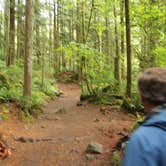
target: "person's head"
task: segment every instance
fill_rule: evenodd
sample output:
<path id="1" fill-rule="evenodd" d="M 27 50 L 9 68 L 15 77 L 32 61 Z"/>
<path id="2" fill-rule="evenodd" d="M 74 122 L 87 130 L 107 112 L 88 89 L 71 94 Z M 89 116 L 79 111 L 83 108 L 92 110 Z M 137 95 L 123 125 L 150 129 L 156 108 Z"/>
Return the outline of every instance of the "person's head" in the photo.
<path id="1" fill-rule="evenodd" d="M 138 80 L 138 87 L 142 101 L 142 103 L 144 106 L 146 111 L 148 111 L 148 109 L 152 109 L 151 108 L 161 104 L 166 103 L 166 68 L 162 68 L 156 67 L 158 68 L 150 68 L 144 71 L 143 73 L 139 75 Z"/>

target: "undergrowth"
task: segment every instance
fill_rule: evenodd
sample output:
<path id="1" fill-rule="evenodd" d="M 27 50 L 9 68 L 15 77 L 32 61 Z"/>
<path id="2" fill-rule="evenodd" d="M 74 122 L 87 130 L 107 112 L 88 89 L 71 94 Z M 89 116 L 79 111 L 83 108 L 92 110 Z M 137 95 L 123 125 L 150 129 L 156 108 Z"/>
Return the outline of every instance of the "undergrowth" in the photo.
<path id="1" fill-rule="evenodd" d="M 118 105 L 122 107 L 123 109 L 127 110 L 131 113 L 134 114 L 138 111 L 139 112 L 143 110 L 144 109 L 141 103 L 139 93 L 137 87 L 137 79 L 133 80 L 132 85 L 132 97 L 130 98 L 129 99 L 126 95 L 126 80 L 124 79 L 121 80 L 120 85 L 117 84 L 119 83 L 115 80 L 114 75 L 111 70 L 111 68 L 106 66 L 99 72 L 94 70 L 85 74 L 86 78 L 82 83 L 82 94 L 80 99 L 82 100 L 83 97 L 84 101 L 86 99 L 91 102 L 93 102 L 99 104 L 114 105 Z M 133 74 L 136 78 L 138 71 L 133 73 Z"/>
<path id="2" fill-rule="evenodd" d="M 0 98 L 1 102 L 9 103 L 10 102 L 14 102 L 20 107 L 22 111 L 21 116 L 24 120 L 32 115 L 37 116 L 40 112 L 41 114 L 42 110 L 41 107 L 43 103 L 51 99 L 55 98 L 58 93 L 58 90 L 56 86 L 56 83 L 53 77 L 52 78 L 50 74 L 45 74 L 45 78 L 43 83 L 41 77 L 41 72 L 40 70 L 36 68 L 33 72 L 32 85 L 32 96 L 30 104 L 27 106 L 25 103 L 23 96 L 23 86 L 24 82 L 23 75 L 23 65 L 14 65 L 10 67 L 5 67 L 5 66 L 2 61 L 1 63 L 0 61 L 0 70 L 1 68 L 0 77 Z"/>
<path id="3" fill-rule="evenodd" d="M 108 86 L 108 83 L 104 85 L 106 86 L 98 85 L 96 84 L 94 89 L 93 87 L 93 93 L 89 93 L 86 89 L 86 92 L 84 89 L 84 94 L 81 95 L 80 100 L 82 101 L 86 101 L 84 100 L 98 104 L 113 105 L 119 105 L 124 111 L 124 109 L 128 111 L 129 111 L 129 113 L 136 115 L 136 112 L 142 112 L 144 108 L 141 103 L 139 94 L 137 90 L 133 90 L 132 97 L 133 98 L 128 98 L 125 94 L 124 89 L 125 89 L 122 85 L 121 90 L 119 90 L 115 88 L 116 84 L 112 84 L 111 82 Z"/>

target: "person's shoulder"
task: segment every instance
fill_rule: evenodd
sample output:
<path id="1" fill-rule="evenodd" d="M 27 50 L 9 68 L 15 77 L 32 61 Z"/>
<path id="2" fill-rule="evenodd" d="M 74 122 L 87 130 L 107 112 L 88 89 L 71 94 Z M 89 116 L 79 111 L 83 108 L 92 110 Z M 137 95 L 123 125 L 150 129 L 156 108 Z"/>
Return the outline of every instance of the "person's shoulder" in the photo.
<path id="1" fill-rule="evenodd" d="M 128 144 L 126 148 L 124 157 L 123 162 L 123 166 L 128 166 L 135 165 L 139 166 L 141 165 L 145 165 L 145 161 L 146 163 L 146 165 L 150 165 L 150 166 L 155 165 L 160 159 L 165 163 L 166 163 L 165 159 L 165 155 L 163 159 L 163 155 L 159 155 L 161 154 L 165 154 L 166 150 L 162 147 L 166 147 L 166 141 L 161 141 L 161 139 L 160 139 L 164 134 L 159 132 L 164 132 L 156 127 L 150 126 L 141 126 L 132 134 L 129 140 Z M 166 164 L 162 164 L 162 165 L 166 165 Z"/>
<path id="2" fill-rule="evenodd" d="M 142 140 L 147 139 L 150 132 L 151 132 L 151 128 L 146 127 L 142 126 L 140 127 L 135 131 L 134 131 L 130 137 L 129 141 L 130 139 L 130 143 L 131 141 L 136 142 L 142 142 Z"/>
<path id="3" fill-rule="evenodd" d="M 166 110 L 164 111 L 163 111 L 157 115 L 147 120 L 141 125 L 140 124 L 139 128 L 132 134 L 138 136 L 142 135 L 140 136 L 146 136 L 144 137 L 151 135 L 156 135 L 156 133 L 166 133 Z"/>
<path id="4" fill-rule="evenodd" d="M 166 132 L 156 127 L 150 126 L 142 126 L 140 127 L 132 134 L 130 140 L 128 141 L 135 146 L 135 145 L 138 146 L 138 145 L 142 147 L 145 151 L 151 151 L 153 149 L 157 149 L 155 148 L 159 149 L 161 148 L 163 143 L 160 143 L 164 141 L 161 141 L 166 139 L 166 134 L 163 134 L 163 132 Z"/>
<path id="5" fill-rule="evenodd" d="M 160 136 L 160 133 L 166 132 L 166 131 L 165 131 L 160 128 L 153 126 L 140 126 L 132 135 L 131 137 L 136 139 L 140 139 L 142 140 L 146 138 L 147 139 L 153 140 L 152 139 L 157 137 Z"/>

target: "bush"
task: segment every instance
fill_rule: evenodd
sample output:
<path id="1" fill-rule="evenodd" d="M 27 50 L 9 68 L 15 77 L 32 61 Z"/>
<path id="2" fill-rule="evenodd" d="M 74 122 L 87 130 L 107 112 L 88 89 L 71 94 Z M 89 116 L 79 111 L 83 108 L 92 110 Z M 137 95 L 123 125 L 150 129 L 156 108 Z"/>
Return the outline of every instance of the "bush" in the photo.
<path id="1" fill-rule="evenodd" d="M 125 96 L 122 104 L 122 108 L 126 109 L 126 110 L 130 111 L 130 112 L 135 114 L 137 112 L 135 111 L 142 112 L 144 108 L 141 103 L 140 98 L 138 94 L 139 93 L 135 93 L 131 95 L 133 96 L 132 99 L 127 97 L 126 98 Z"/>
<path id="2" fill-rule="evenodd" d="M 17 66 L 5 67 L 2 65 L 0 60 L 0 68 L 3 67 L 3 71 L 4 72 L 0 73 L 0 100 L 4 102 L 15 102 L 20 106 L 22 110 L 24 110 L 26 117 L 28 117 L 27 110 L 30 114 L 34 114 L 36 111 L 38 115 L 38 113 L 41 112 L 41 107 L 44 101 L 46 101 L 50 99 L 53 99 L 58 93 L 58 91 L 55 85 L 55 81 L 51 78 L 47 78 L 47 81 L 44 82 L 44 85 L 41 84 L 40 74 L 39 76 L 40 72 L 35 71 L 35 76 L 33 76 L 32 83 L 32 95 L 31 102 L 27 105 L 26 103 L 25 105 L 25 100 L 23 97 L 23 70 L 22 65 Z"/>
<path id="3" fill-rule="evenodd" d="M 48 80 L 46 81 L 45 82 L 45 83 L 43 87 L 41 89 L 44 94 L 48 96 L 52 99 L 56 97 L 55 96 L 58 94 L 58 90 L 56 86 L 55 88 L 55 82 L 52 82 L 52 80 Z"/>
<path id="4" fill-rule="evenodd" d="M 114 166 L 120 166 L 121 164 L 121 158 L 118 151 L 114 151 L 111 158 L 111 164 Z"/>

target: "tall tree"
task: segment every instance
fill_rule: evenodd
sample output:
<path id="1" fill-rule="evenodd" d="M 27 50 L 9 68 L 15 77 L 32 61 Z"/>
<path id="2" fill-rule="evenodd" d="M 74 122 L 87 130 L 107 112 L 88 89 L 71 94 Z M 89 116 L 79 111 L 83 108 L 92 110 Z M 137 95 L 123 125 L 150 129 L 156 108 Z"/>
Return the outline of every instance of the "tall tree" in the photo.
<path id="1" fill-rule="evenodd" d="M 39 0 L 35 0 L 34 7 L 35 23 L 34 22 L 35 36 L 35 47 L 36 45 L 35 50 L 37 59 L 37 63 L 40 64 L 41 62 L 41 50 L 40 35 L 40 22 L 41 24 L 40 17 L 40 5 L 41 7 L 40 2 Z"/>
<path id="2" fill-rule="evenodd" d="M 111 52 L 112 54 L 111 49 L 112 48 L 111 41 L 111 35 L 110 24 L 109 17 L 107 16 L 105 17 L 106 27 L 106 47 L 105 45 L 106 49 L 107 59 L 108 64 L 110 64 L 111 60 Z"/>
<path id="3" fill-rule="evenodd" d="M 60 64 L 59 66 L 60 62 L 60 58 L 58 57 L 58 53 L 57 49 L 59 46 L 59 17 L 58 19 L 59 13 L 59 2 L 60 4 L 59 0 L 57 1 L 58 0 L 54 0 L 54 5 L 53 3 L 54 7 L 54 10 L 53 8 L 54 12 L 54 17 L 53 15 L 54 19 L 53 29 L 54 37 L 54 69 L 60 70 Z"/>
<path id="4" fill-rule="evenodd" d="M 52 58 L 53 50 L 53 42 L 52 38 L 53 40 L 52 35 L 53 37 L 52 32 L 52 11 L 51 0 L 49 0 L 49 6 L 48 4 L 49 8 L 49 65 L 51 68 L 53 60 Z"/>
<path id="5" fill-rule="evenodd" d="M 10 23 L 9 38 L 9 45 L 8 49 L 7 62 L 7 66 L 9 66 L 13 64 L 14 64 L 15 47 L 15 0 L 10 0 Z"/>
<path id="6" fill-rule="evenodd" d="M 4 12 L 5 22 L 4 28 L 5 40 L 6 45 L 5 49 L 6 63 L 7 65 L 8 55 L 9 41 L 9 36 L 10 26 L 9 28 L 10 24 L 10 2 L 11 1 L 7 0 L 5 2 L 5 8 Z"/>
<path id="7" fill-rule="evenodd" d="M 32 88 L 31 86 L 32 82 L 32 0 L 26 0 L 26 23 L 25 27 L 26 31 L 25 44 L 25 57 L 24 74 L 24 96 L 26 100 L 26 101 L 28 104 L 31 100 Z"/>
<path id="8" fill-rule="evenodd" d="M 25 32 L 25 27 L 23 19 L 24 14 L 25 15 L 24 13 L 23 4 L 22 0 L 18 0 L 17 7 L 17 58 L 25 57 L 24 56 L 25 53 L 24 49 L 25 51 L 24 46 L 24 39 L 25 41 L 24 37 L 25 33 L 24 30 Z"/>
<path id="9" fill-rule="evenodd" d="M 119 44 L 119 37 L 118 32 L 117 13 L 115 6 L 114 7 L 114 15 L 115 29 L 115 51 L 116 49 L 115 53 L 114 68 L 114 72 L 115 78 L 117 81 L 117 85 L 119 89 L 120 87 L 120 82 L 121 80 L 120 71 L 121 73 L 120 68 L 120 59 Z"/>
<path id="10" fill-rule="evenodd" d="M 125 10 L 126 26 L 126 42 L 127 58 L 127 83 L 126 92 L 128 97 L 131 97 L 131 80 L 132 82 L 131 77 L 131 41 L 130 26 L 130 20 L 129 5 L 129 0 L 125 0 Z"/>
<path id="11" fill-rule="evenodd" d="M 78 51 L 77 52 L 77 57 L 81 56 L 80 55 L 80 51 L 79 51 L 81 40 L 81 30 L 80 15 L 80 0 L 77 0 L 77 5 L 76 3 L 77 7 L 76 6 L 77 10 L 76 8 L 77 15 L 76 26 L 76 39 Z M 79 58 L 77 58 L 77 62 L 78 76 L 79 81 L 80 81 L 82 76 L 81 65 L 80 66 L 81 63 Z"/>
<path id="12" fill-rule="evenodd" d="M 120 46 L 121 50 L 120 48 L 121 56 L 121 74 L 122 80 L 124 78 L 125 74 L 125 66 L 124 61 L 125 57 L 124 59 L 125 54 L 124 56 L 125 52 L 124 39 L 124 0 L 121 0 L 120 3 L 120 26 L 121 32 L 120 30 L 121 34 L 120 37 L 121 35 L 121 41 Z"/>

